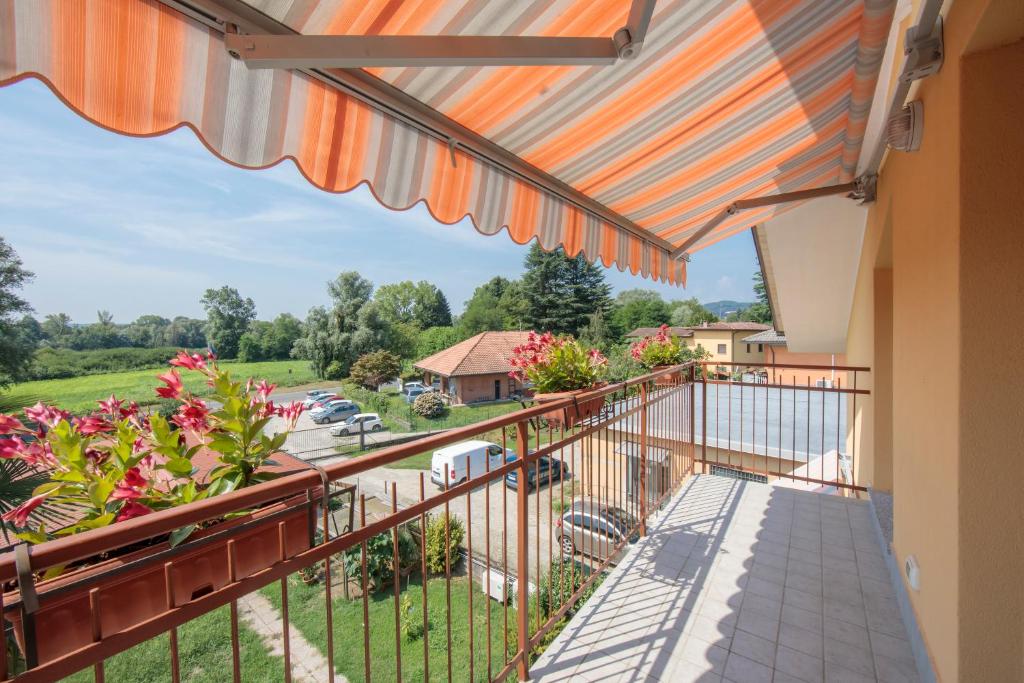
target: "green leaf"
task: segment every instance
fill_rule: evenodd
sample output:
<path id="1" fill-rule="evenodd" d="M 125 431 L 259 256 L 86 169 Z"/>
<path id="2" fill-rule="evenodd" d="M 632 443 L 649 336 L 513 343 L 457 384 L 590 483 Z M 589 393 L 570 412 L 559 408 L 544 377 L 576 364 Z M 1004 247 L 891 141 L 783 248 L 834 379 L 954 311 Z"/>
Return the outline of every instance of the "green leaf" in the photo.
<path id="1" fill-rule="evenodd" d="M 92 482 L 88 487 L 88 493 L 90 501 L 95 508 L 102 509 L 105 505 L 108 498 L 116 486 L 106 478 Z"/>
<path id="2" fill-rule="evenodd" d="M 191 461 L 186 458 L 180 457 L 174 457 L 167 461 L 163 467 L 176 476 L 183 477 L 192 476 L 194 469 Z"/>
<path id="3" fill-rule="evenodd" d="M 28 529 L 26 530 L 15 534 L 16 537 L 29 543 L 34 544 L 42 543 L 48 540 L 47 536 L 44 532 L 35 530 Z"/>
<path id="4" fill-rule="evenodd" d="M 32 497 L 50 493 L 61 488 L 61 482 L 51 481 L 37 486 L 32 492 Z"/>
<path id="5" fill-rule="evenodd" d="M 169 537 L 169 543 L 172 548 L 177 546 L 184 541 L 196 530 L 197 526 L 195 523 L 172 531 Z"/>

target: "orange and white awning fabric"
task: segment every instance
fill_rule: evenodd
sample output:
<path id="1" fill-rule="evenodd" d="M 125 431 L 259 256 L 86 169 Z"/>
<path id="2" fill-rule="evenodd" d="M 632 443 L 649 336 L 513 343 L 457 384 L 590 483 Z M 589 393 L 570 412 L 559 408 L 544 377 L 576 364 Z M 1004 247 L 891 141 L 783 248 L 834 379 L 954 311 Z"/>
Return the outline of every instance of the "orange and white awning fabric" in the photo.
<path id="1" fill-rule="evenodd" d="M 601 206 L 602 212 L 464 147 L 314 73 L 277 69 L 250 69 L 225 51 L 223 31 L 209 9 L 227 5 L 263 16 L 303 35 L 434 35 L 610 37 L 627 22 L 631 0 L 167 0 L 0 0 L 0 85 L 39 77 L 74 110 L 101 126 L 130 135 L 157 135 L 187 124 L 213 152 L 231 163 L 258 169 L 291 158 L 311 183 L 332 192 L 345 192 L 365 182 L 383 205 L 401 210 L 423 200 L 436 219 L 449 224 L 469 216 L 480 233 L 495 234 L 504 228 L 518 244 L 532 240 L 658 280 L 685 284 L 686 263 L 670 253 L 733 200 L 845 182 L 853 178 L 893 12 L 894 0 L 658 0 L 639 56 L 600 66 L 369 67 L 364 73 L 399 90 Z M 770 206 L 729 217 L 689 248 L 698 249 L 766 219 L 784 207 Z"/>

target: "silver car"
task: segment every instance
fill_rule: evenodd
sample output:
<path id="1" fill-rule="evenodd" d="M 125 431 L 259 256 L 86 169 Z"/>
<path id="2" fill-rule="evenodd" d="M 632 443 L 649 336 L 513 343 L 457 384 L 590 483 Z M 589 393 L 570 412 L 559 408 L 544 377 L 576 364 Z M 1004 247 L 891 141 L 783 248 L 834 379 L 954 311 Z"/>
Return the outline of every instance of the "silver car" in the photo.
<path id="1" fill-rule="evenodd" d="M 558 528 L 559 540 L 563 556 L 570 558 L 579 552 L 603 561 L 611 556 L 615 562 L 620 559 L 629 545 L 636 542 L 639 537 L 636 518 L 620 508 L 586 500 L 577 500 L 555 523 Z M 625 546 L 615 553 L 615 547 L 625 540 Z"/>

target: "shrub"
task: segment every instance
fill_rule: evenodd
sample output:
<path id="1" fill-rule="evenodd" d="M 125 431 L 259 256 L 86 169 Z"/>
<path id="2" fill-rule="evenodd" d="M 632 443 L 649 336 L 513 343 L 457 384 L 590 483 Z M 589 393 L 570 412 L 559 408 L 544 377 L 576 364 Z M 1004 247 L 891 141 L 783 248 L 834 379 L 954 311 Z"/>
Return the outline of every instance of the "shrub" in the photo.
<path id="1" fill-rule="evenodd" d="M 387 586 L 394 576 L 394 549 L 392 532 L 388 531 L 372 537 L 366 542 L 366 562 L 368 583 L 372 591 L 377 591 Z M 406 569 L 415 565 L 419 558 L 417 545 L 406 528 L 401 527 L 398 534 L 399 568 Z M 361 546 L 357 545 L 345 552 L 342 558 L 347 575 L 361 581 L 362 572 L 361 557 Z"/>
<path id="2" fill-rule="evenodd" d="M 147 348 L 123 347 L 80 351 L 60 348 L 43 348 L 37 351 L 30 368 L 28 379 L 35 380 L 60 379 L 97 374 L 162 367 L 169 357 L 174 357 L 179 349 L 173 347 Z"/>
<path id="3" fill-rule="evenodd" d="M 444 573 L 446 564 L 445 547 L 445 518 L 441 516 L 429 516 L 427 523 L 425 538 L 425 548 L 427 571 L 434 574 Z M 449 566 L 454 567 L 459 558 L 459 548 L 464 536 L 464 525 L 460 519 L 449 515 L 448 522 L 448 552 Z"/>
<path id="4" fill-rule="evenodd" d="M 412 409 L 415 414 L 421 417 L 428 418 L 436 418 L 442 416 L 445 411 L 445 405 L 440 395 L 435 392 L 428 392 L 418 396 L 412 405 Z"/>
<path id="5" fill-rule="evenodd" d="M 401 370 L 402 363 L 400 358 L 396 354 L 382 350 L 362 355 L 351 367 L 350 374 L 351 379 L 366 388 L 375 390 L 378 386 L 397 377 Z"/>
<path id="6" fill-rule="evenodd" d="M 324 373 L 324 379 L 337 380 L 344 378 L 347 375 L 345 367 L 343 363 L 339 361 L 332 361 L 327 367 Z"/>
<path id="7" fill-rule="evenodd" d="M 591 571 L 588 567 L 576 560 L 565 558 L 557 558 L 552 561 L 545 576 L 540 581 L 536 595 L 537 604 L 543 618 L 548 617 L 560 608 L 570 597 L 576 591 L 581 588 L 585 580 L 589 578 Z M 582 593 L 574 608 L 570 609 L 570 614 L 583 605 L 596 590 L 602 581 L 599 577 Z"/>

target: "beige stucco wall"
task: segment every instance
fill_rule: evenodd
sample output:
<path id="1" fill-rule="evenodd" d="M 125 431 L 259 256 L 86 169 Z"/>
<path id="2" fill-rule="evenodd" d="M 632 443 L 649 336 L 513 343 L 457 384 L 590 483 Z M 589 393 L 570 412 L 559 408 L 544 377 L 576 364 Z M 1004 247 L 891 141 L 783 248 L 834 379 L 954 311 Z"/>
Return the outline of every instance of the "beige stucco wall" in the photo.
<path id="1" fill-rule="evenodd" d="M 969 54 L 962 63 L 961 111 L 960 296 L 962 354 L 958 380 L 961 388 L 960 435 L 960 675 L 962 680 L 1024 681 L 1024 480 L 1024 359 L 1020 356 L 1024 346 L 1024 41 L 1013 45 Z M 1020 1 L 1021 31 L 1024 35 L 1024 1 Z"/>
<path id="2" fill-rule="evenodd" d="M 918 153 L 890 153 L 880 175 L 877 200 L 871 207 L 850 322 L 846 356 L 849 364 L 872 366 L 874 400 L 861 406 L 854 425 L 862 455 L 859 478 L 894 491 L 894 549 L 900 567 L 910 553 L 917 557 L 921 570 L 921 591 L 907 590 L 938 679 L 981 681 L 1024 680 L 1021 625 L 1022 499 L 1020 386 L 1024 328 L 1022 299 L 1024 188 L 1024 143 L 1020 140 L 1024 113 L 1024 47 L 1019 44 L 995 53 L 964 57 L 968 51 L 992 47 L 977 39 L 979 31 L 1006 40 L 1008 16 L 1024 32 L 1024 4 L 1017 0 L 956 0 L 945 22 L 945 63 L 940 73 L 921 82 L 916 97 L 924 102 L 924 137 Z M 891 483 L 887 450 L 891 432 Z M 999 14 L 998 29 L 988 26 Z M 887 365 L 891 338 L 891 371 Z"/>

